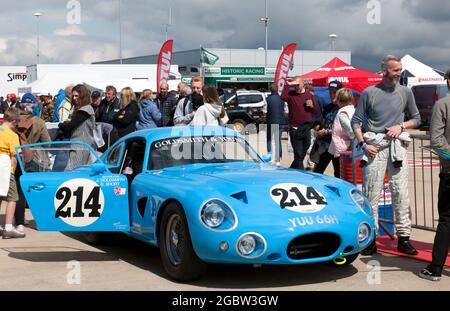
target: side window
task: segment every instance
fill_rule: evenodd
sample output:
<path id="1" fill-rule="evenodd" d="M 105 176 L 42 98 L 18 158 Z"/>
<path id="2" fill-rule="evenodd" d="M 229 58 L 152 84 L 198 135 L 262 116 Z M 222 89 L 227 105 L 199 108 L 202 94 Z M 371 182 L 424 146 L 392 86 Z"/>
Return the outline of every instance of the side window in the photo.
<path id="1" fill-rule="evenodd" d="M 240 95 L 238 96 L 238 100 L 239 104 L 246 104 L 259 103 L 263 101 L 263 99 L 262 95 L 258 94 L 253 94 L 251 95 Z"/>
<path id="2" fill-rule="evenodd" d="M 259 103 L 263 101 L 263 96 L 259 94 L 255 95 L 250 95 L 250 102 L 253 103 Z"/>
<path id="3" fill-rule="evenodd" d="M 123 145 L 123 143 L 118 145 L 109 153 L 109 154 L 106 160 L 106 164 L 118 166 Z"/>

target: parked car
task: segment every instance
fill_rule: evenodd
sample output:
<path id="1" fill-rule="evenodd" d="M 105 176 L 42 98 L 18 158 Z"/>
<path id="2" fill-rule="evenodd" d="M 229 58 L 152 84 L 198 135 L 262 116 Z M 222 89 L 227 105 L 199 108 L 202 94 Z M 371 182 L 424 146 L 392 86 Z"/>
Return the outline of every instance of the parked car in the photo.
<path id="1" fill-rule="evenodd" d="M 414 95 L 417 107 L 421 116 L 422 123 L 420 128 L 423 130 L 428 130 L 432 111 L 434 104 L 441 98 L 445 97 L 448 93 L 448 89 L 446 84 L 432 84 L 428 85 L 416 85 L 412 87 L 412 91 Z"/>
<path id="2" fill-rule="evenodd" d="M 244 135 L 246 126 L 250 124 L 255 124 L 256 130 L 259 131 L 259 124 L 264 123 L 266 119 L 267 105 L 266 98 L 268 94 L 257 91 L 236 91 L 230 90 L 221 97 L 221 99 L 224 103 L 224 107 L 230 120 L 228 124 L 233 124 L 234 130 Z"/>
<path id="3" fill-rule="evenodd" d="M 163 265 L 168 275 L 177 281 L 189 281 L 199 278 L 205 273 L 208 263 L 292 265 L 319 262 L 329 262 L 338 266 L 353 263 L 361 250 L 373 241 L 375 226 L 371 206 L 360 190 L 352 184 L 336 178 L 305 171 L 268 165 L 271 156 L 260 156 L 241 135 L 231 129 L 220 127 L 177 127 L 136 131 L 120 139 L 99 158 L 91 147 L 81 142 L 54 142 L 22 146 L 16 151 L 25 150 L 42 153 L 47 160 L 36 173 L 36 166 L 31 170 L 21 155 L 18 161 L 23 172 L 19 182 L 40 231 L 81 231 L 89 243 L 100 242 L 105 231 L 123 232 L 135 239 L 159 247 Z M 71 163 L 72 171 L 64 168 L 62 155 L 67 155 L 70 161 L 78 161 L 79 167 Z"/>

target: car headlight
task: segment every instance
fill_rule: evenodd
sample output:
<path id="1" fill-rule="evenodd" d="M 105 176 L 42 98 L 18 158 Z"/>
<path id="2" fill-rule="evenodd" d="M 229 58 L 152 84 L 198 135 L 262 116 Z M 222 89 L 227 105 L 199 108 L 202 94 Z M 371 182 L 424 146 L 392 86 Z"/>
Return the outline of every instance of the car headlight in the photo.
<path id="1" fill-rule="evenodd" d="M 204 203 L 200 209 L 200 218 L 202 223 L 209 229 L 215 231 L 221 231 L 221 232 L 233 230 L 237 225 L 237 218 L 232 208 L 222 201 L 217 199 L 213 199 Z"/>
<path id="2" fill-rule="evenodd" d="M 368 200 L 364 195 L 359 189 L 353 189 L 350 191 L 350 195 L 355 204 L 365 213 L 372 218 L 373 214 L 372 208 Z"/>
<path id="3" fill-rule="evenodd" d="M 247 256 L 249 255 L 255 250 L 256 246 L 256 242 L 255 238 L 251 235 L 246 235 L 239 240 L 238 245 L 238 249 L 241 254 L 245 256 Z"/>
<path id="4" fill-rule="evenodd" d="M 364 245 L 367 242 L 371 235 L 371 229 L 369 224 L 364 222 L 362 224 L 361 222 L 358 228 L 358 242 L 360 245 Z"/>
<path id="5" fill-rule="evenodd" d="M 267 244 L 263 236 L 257 233 L 250 232 L 244 234 L 240 236 L 236 244 L 236 251 L 240 256 L 245 258 L 252 259 L 260 257 L 265 253 L 267 248 Z"/>

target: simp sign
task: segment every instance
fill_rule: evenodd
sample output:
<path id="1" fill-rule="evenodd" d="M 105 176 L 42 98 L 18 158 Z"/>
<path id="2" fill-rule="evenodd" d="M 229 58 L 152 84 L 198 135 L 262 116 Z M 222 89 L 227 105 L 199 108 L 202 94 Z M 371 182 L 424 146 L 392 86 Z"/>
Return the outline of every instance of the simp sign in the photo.
<path id="1" fill-rule="evenodd" d="M 27 79 L 27 73 L 7 73 L 7 82 L 11 82 L 15 80 L 19 80 L 24 81 Z"/>

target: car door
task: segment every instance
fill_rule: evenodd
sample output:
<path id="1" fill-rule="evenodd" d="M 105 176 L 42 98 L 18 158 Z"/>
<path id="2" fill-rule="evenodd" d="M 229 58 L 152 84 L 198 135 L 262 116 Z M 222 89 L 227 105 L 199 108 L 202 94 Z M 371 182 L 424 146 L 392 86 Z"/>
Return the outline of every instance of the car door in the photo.
<path id="1" fill-rule="evenodd" d="M 48 231 L 129 231 L 129 224 L 128 186 L 126 176 L 111 173 L 90 146 L 81 142 L 50 142 L 21 146 L 16 148 L 21 169 L 20 185 L 39 230 Z"/>

